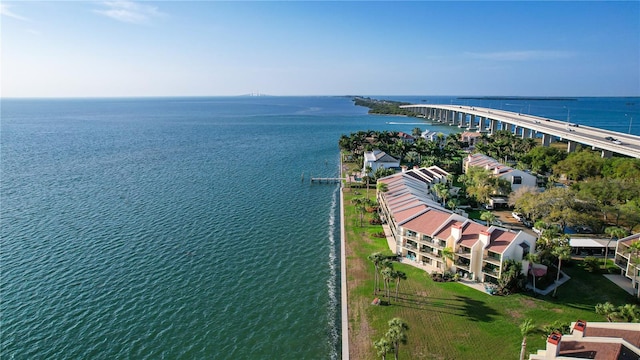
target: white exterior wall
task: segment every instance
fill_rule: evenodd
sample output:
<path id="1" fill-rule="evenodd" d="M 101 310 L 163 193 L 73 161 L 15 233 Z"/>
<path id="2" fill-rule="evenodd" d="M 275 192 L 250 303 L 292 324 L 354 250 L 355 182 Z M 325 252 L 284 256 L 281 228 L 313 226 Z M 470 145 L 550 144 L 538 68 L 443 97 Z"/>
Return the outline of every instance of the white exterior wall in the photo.
<path id="1" fill-rule="evenodd" d="M 533 187 L 533 188 L 537 187 L 537 178 L 529 173 L 520 170 L 514 169 L 504 174 L 501 174 L 499 177 L 508 181 L 511 185 L 512 191 L 516 191 L 518 189 L 522 187 Z M 520 176 L 522 180 L 521 184 L 513 184 L 513 178 L 516 176 Z"/>

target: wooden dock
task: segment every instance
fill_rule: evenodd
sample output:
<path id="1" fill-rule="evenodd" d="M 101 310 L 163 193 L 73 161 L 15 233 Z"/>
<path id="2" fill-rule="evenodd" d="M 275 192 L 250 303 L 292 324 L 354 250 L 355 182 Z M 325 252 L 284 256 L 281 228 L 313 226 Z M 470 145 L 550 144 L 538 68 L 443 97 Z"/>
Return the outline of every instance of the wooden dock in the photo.
<path id="1" fill-rule="evenodd" d="M 341 178 L 313 178 L 312 176 L 311 181 L 311 183 L 335 183 L 340 182 L 345 179 Z"/>

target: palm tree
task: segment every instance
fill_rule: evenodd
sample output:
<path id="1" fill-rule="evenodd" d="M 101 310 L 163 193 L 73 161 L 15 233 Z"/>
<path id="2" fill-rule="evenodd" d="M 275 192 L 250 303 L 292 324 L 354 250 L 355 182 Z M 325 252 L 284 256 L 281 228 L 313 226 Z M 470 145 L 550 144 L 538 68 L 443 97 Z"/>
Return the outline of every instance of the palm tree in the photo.
<path id="1" fill-rule="evenodd" d="M 495 220 L 496 218 L 496 217 L 492 212 L 488 211 L 485 211 L 481 213 L 480 219 L 485 221 L 487 222 L 487 226 L 491 226 Z"/>
<path id="2" fill-rule="evenodd" d="M 533 324 L 531 319 L 526 319 L 520 324 L 520 328 L 521 334 L 523 338 L 521 345 L 520 360 L 524 360 L 525 359 L 526 347 L 527 343 L 526 342 L 527 336 L 535 329 L 535 325 Z"/>
<path id="3" fill-rule="evenodd" d="M 448 260 L 454 261 L 454 254 L 453 250 L 449 247 L 446 247 L 441 251 L 441 255 L 443 259 L 443 266 L 444 264 L 443 273 L 446 271 L 447 271 L 447 264 Z"/>
<path id="4" fill-rule="evenodd" d="M 456 199 L 450 199 L 447 203 L 447 205 L 450 209 L 454 211 L 456 210 L 458 205 L 459 205 L 459 201 Z"/>
<path id="5" fill-rule="evenodd" d="M 638 297 L 640 297 L 640 291 L 635 290 L 636 286 L 636 278 L 639 260 L 638 256 L 640 253 L 640 240 L 635 240 L 637 241 L 633 241 L 625 251 L 625 252 L 630 254 L 629 264 L 632 268 L 633 273 L 633 277 L 632 286 Z"/>
<path id="6" fill-rule="evenodd" d="M 610 242 L 615 238 L 617 239 L 622 238 L 627 234 L 625 230 L 621 228 L 617 227 L 608 227 L 605 229 L 605 233 L 610 236 L 610 238 L 605 249 L 604 267 L 606 270 L 607 266 L 608 252 Z"/>
<path id="7" fill-rule="evenodd" d="M 387 331 L 386 336 L 393 345 L 395 358 L 396 360 L 398 359 L 399 347 L 400 343 L 406 344 L 407 338 L 406 332 L 409 328 L 407 324 L 402 319 L 398 318 L 394 318 L 388 322 L 389 326 L 389 330 Z"/>
<path id="8" fill-rule="evenodd" d="M 378 355 L 380 355 L 381 356 L 383 360 L 386 360 L 386 355 L 390 352 L 394 350 L 393 345 L 386 337 L 382 337 L 381 339 L 375 342 L 374 343 L 374 347 L 376 348 Z"/>
<path id="9" fill-rule="evenodd" d="M 530 253 L 525 256 L 525 259 L 529 261 L 531 263 L 531 267 L 532 271 L 531 270 L 533 281 L 533 287 L 534 297 L 535 297 L 537 293 L 536 284 L 535 286 L 536 277 L 534 269 L 534 265 L 538 260 L 538 255 L 533 253 Z"/>
<path id="10" fill-rule="evenodd" d="M 617 315 L 617 309 L 614 305 L 609 302 L 604 302 L 606 303 L 600 303 L 595 306 L 595 312 L 600 315 L 604 315 L 607 319 L 609 323 L 613 321 L 613 317 Z"/>
<path id="11" fill-rule="evenodd" d="M 394 270 L 390 267 L 386 267 L 381 270 L 381 275 L 383 279 L 384 283 L 384 290 L 387 297 L 387 300 L 389 304 L 390 302 L 390 283 L 394 276 Z"/>
<path id="12" fill-rule="evenodd" d="M 376 252 L 369 255 L 368 258 L 374 265 L 374 273 L 375 271 L 374 279 L 374 291 L 373 293 L 375 296 L 378 290 L 379 286 L 378 287 L 379 279 L 378 274 L 380 265 L 384 261 L 385 257 L 382 253 L 378 252 Z"/>
<path id="13" fill-rule="evenodd" d="M 364 214 L 366 210 L 367 204 L 368 206 L 371 202 L 370 200 L 367 196 L 367 198 L 355 198 L 351 201 L 354 203 L 356 209 L 359 213 L 360 217 L 360 227 L 362 227 L 363 226 Z"/>
<path id="14" fill-rule="evenodd" d="M 566 237 L 562 237 L 564 238 L 559 239 L 557 244 L 552 250 L 552 254 L 558 258 L 558 263 L 556 283 L 552 297 L 556 296 L 557 289 L 559 285 L 558 283 L 560 275 L 561 270 L 561 266 L 562 260 L 570 259 L 571 253 L 571 248 Z"/>
<path id="15" fill-rule="evenodd" d="M 406 273 L 403 272 L 398 270 L 399 271 L 395 271 L 395 275 L 394 277 L 396 281 L 396 301 L 398 301 L 398 293 L 401 279 L 402 280 L 407 280 L 407 276 Z"/>
<path id="16" fill-rule="evenodd" d="M 384 193 L 388 191 L 388 185 L 386 183 L 382 182 L 378 182 L 376 186 L 378 191 Z"/>
<path id="17" fill-rule="evenodd" d="M 433 188 L 437 196 L 441 199 L 442 203 L 443 207 L 449 194 L 449 190 L 446 184 L 444 183 L 438 183 L 433 186 Z"/>
<path id="18" fill-rule="evenodd" d="M 626 305 L 619 306 L 616 313 L 623 321 L 628 322 L 638 322 L 640 317 L 640 312 L 635 304 L 624 304 Z"/>
<path id="19" fill-rule="evenodd" d="M 366 190 L 367 198 L 368 200 L 369 196 L 369 182 L 372 175 L 372 172 L 373 170 L 371 166 L 367 165 L 365 168 L 365 173 L 363 177 L 365 178 L 366 182 L 366 186 L 367 192 Z"/>

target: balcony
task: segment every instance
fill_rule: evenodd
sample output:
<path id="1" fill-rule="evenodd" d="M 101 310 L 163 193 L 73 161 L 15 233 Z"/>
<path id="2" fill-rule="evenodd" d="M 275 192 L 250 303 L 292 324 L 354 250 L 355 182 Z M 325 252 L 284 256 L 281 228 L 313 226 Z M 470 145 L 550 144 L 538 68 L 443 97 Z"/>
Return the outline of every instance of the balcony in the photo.
<path id="1" fill-rule="evenodd" d="M 458 249 L 455 254 L 459 256 L 459 257 L 463 257 L 469 259 L 470 259 L 472 255 L 470 249 L 461 247 L 461 248 Z"/>
<path id="2" fill-rule="evenodd" d="M 420 252 L 422 253 L 426 253 L 428 254 L 433 253 L 433 248 L 425 246 L 423 246 L 420 248 Z"/>
<path id="3" fill-rule="evenodd" d="M 488 256 L 486 254 L 483 258 L 484 263 L 485 262 L 499 266 L 501 265 L 501 260 L 492 256 Z"/>
<path id="4" fill-rule="evenodd" d="M 421 241 L 424 242 L 433 244 L 434 242 L 433 238 L 429 237 L 430 236 L 423 235 Z"/>
<path id="5" fill-rule="evenodd" d="M 455 266 L 459 269 L 461 269 L 469 271 L 470 269 L 470 264 L 471 263 L 459 260 L 455 262 Z"/>
<path id="6" fill-rule="evenodd" d="M 490 266 L 484 266 L 482 270 L 483 272 L 484 273 L 495 277 L 499 277 L 499 272 L 500 274 L 499 268 L 494 267 Z"/>
<path id="7" fill-rule="evenodd" d="M 404 246 L 405 248 L 413 250 L 417 250 L 417 245 L 407 242 Z"/>
<path id="8" fill-rule="evenodd" d="M 417 235 L 418 234 L 412 231 L 407 230 L 406 232 L 405 230 L 404 236 L 407 237 L 412 238 L 416 238 Z"/>
<path id="9" fill-rule="evenodd" d="M 628 263 L 629 262 L 625 259 L 621 259 L 617 258 L 615 260 L 615 265 L 616 265 L 621 268 L 621 269 L 626 270 Z"/>

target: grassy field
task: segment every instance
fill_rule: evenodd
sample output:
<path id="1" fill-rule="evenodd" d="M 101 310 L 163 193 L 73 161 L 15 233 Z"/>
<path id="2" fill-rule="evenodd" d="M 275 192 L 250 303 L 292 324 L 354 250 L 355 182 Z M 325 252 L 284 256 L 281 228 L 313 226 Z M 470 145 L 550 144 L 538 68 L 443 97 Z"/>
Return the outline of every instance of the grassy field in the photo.
<path id="1" fill-rule="evenodd" d="M 400 285 L 398 302 L 394 299 L 395 289 L 389 306 L 378 306 L 370 305 L 373 299 L 374 267 L 366 257 L 377 251 L 392 255 L 385 239 L 372 236 L 382 231 L 382 226 L 368 225 L 369 213 L 361 228 L 359 216 L 352 204 L 352 198 L 365 196 L 366 190 L 345 188 L 344 192 L 349 322 L 350 355 L 351 359 L 372 359 L 379 358 L 372 343 L 381 338 L 388 328 L 387 323 L 392 317 L 400 317 L 409 324 L 408 343 L 400 347 L 400 359 L 517 359 L 520 351 L 521 336 L 519 326 L 524 319 L 531 318 L 539 328 L 555 321 L 571 322 L 580 319 L 588 321 L 606 321 L 603 316 L 595 314 L 594 308 L 597 303 L 609 301 L 616 305 L 635 302 L 634 298 L 602 276 L 586 272 L 579 261 L 563 268 L 572 279 L 560 287 L 556 299 L 546 296 L 532 297 L 532 294 L 518 294 L 505 297 L 492 296 L 458 283 L 435 283 L 425 271 L 403 264 L 394 262 L 394 268 L 405 272 L 409 278 Z M 532 352 L 545 347 L 546 334 L 539 330 L 528 338 L 528 351 Z M 370 189 L 368 197 L 375 198 L 375 189 Z"/>

